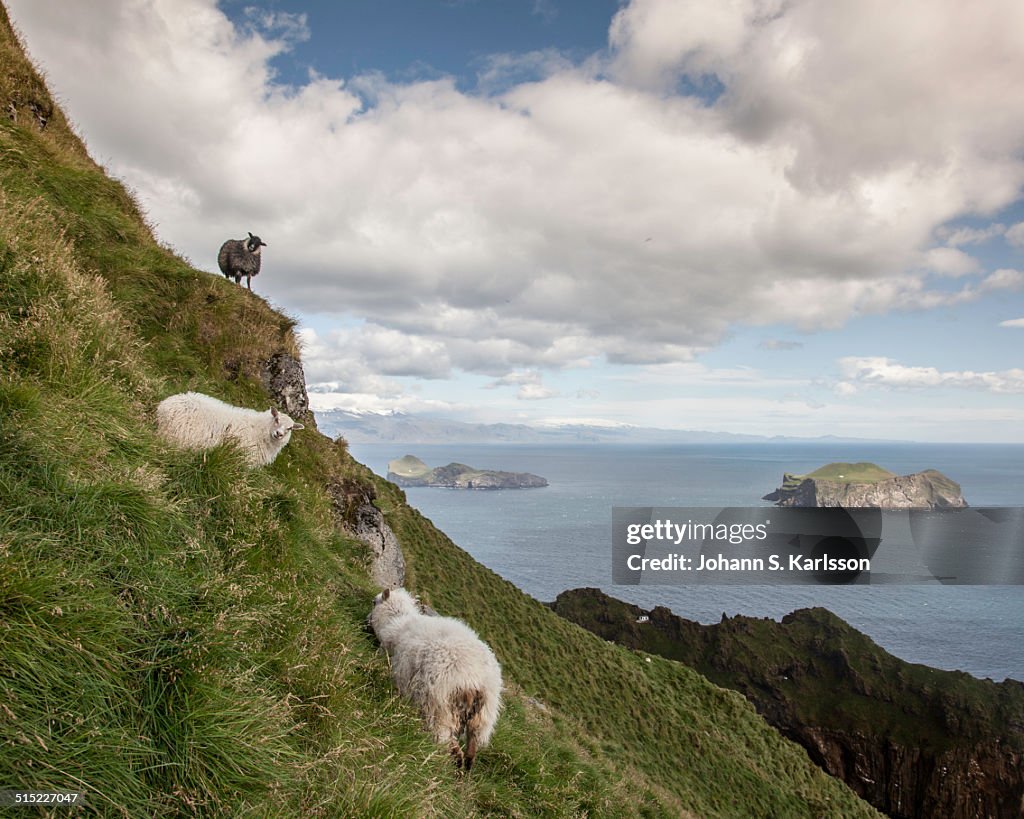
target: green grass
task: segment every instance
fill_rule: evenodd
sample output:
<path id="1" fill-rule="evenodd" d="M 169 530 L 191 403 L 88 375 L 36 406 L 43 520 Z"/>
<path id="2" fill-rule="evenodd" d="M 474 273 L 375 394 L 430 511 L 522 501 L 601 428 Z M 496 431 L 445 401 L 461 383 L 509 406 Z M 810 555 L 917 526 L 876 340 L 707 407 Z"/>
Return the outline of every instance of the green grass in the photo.
<path id="1" fill-rule="evenodd" d="M 426 475 L 431 472 L 431 468 L 422 461 L 414 456 L 410 455 L 406 455 L 401 458 L 390 461 L 388 465 L 388 470 L 403 477 L 421 477 Z"/>
<path id="2" fill-rule="evenodd" d="M 872 483 L 896 477 L 895 473 L 868 462 L 851 463 L 835 462 L 826 465 L 812 472 L 802 476 L 796 476 L 800 479 L 808 478 L 848 483 Z"/>
<path id="3" fill-rule="evenodd" d="M 155 241 L 133 199 L 90 160 L 0 17 L 0 104 L 30 113 L 0 124 L 0 789 L 86 789 L 89 813 L 98 815 L 365 816 L 777 816 L 870 815 L 870 811 L 763 723 L 743 700 L 677 664 L 639 657 L 569 625 L 471 559 L 404 503 L 404 495 L 351 460 L 345 447 L 307 429 L 266 469 L 250 470 L 231 445 L 196 454 L 170 448 L 155 437 L 153 409 L 162 396 L 192 388 L 253 408 L 270 404 L 260 376 L 263 362 L 279 351 L 298 354 L 290 319 L 241 287 L 193 269 Z M 327 486 L 342 481 L 377 484 L 379 498 L 407 554 L 411 584 L 442 612 L 465 616 L 492 643 L 506 670 L 509 707 L 470 777 L 458 777 L 444 751 L 432 745 L 409 706 L 395 696 L 387 664 L 364 625 L 373 595 L 366 548 L 339 529 Z M 41 130 L 34 110 L 52 111 Z"/>

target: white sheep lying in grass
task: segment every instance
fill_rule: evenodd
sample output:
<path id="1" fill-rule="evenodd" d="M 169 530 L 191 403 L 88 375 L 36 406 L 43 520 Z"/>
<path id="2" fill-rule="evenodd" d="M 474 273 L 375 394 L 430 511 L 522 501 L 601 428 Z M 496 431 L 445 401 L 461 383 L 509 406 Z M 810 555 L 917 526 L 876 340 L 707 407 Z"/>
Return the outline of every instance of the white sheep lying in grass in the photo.
<path id="1" fill-rule="evenodd" d="M 167 397 L 157 407 L 158 430 L 163 437 L 185 448 L 201 450 L 214 447 L 230 439 L 238 442 L 245 453 L 250 464 L 256 466 L 270 464 L 289 441 L 292 431 L 304 429 L 304 425 L 295 421 L 273 408 L 263 412 L 234 406 L 207 395 L 193 392 L 188 392 Z"/>
<path id="2" fill-rule="evenodd" d="M 468 771 L 472 765 L 477 751 L 489 743 L 501 706 L 502 679 L 500 665 L 491 650 L 465 623 L 453 618 L 422 614 L 414 597 L 403 588 L 384 591 L 375 598 L 374 607 L 369 617 L 370 624 L 391 659 L 392 673 L 398 692 L 417 704 L 428 728 L 440 744 L 448 744 L 457 766 Z M 460 738 L 464 733 L 466 738 L 465 752 L 460 745 Z"/>

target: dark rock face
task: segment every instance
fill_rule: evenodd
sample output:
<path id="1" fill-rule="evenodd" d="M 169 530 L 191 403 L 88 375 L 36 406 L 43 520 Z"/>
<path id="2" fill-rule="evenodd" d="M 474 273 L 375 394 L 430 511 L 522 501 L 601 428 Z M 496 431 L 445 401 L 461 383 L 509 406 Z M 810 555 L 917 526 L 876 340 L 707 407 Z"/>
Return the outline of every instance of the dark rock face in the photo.
<path id="1" fill-rule="evenodd" d="M 405 565 L 404 556 L 395 534 L 385 520 L 383 514 L 373 503 L 374 499 L 372 485 L 348 480 L 334 482 L 328 486 L 335 515 L 342 529 L 368 546 L 371 553 L 371 578 L 381 588 L 391 588 L 402 586 L 405 580 Z"/>
<path id="2" fill-rule="evenodd" d="M 1019 819 L 1024 813 L 1024 684 L 1011 680 L 999 683 L 903 662 L 825 609 L 804 609 L 786 616 L 781 622 L 738 616 L 705 626 L 676 616 L 664 606 L 647 612 L 590 588 L 561 593 L 552 606 L 556 612 L 603 638 L 689 664 L 717 684 L 743 692 L 770 724 L 805 748 L 813 761 L 884 813 L 900 819 L 927 817 L 937 819 Z"/>
<path id="3" fill-rule="evenodd" d="M 762 499 L 775 502 L 779 507 L 829 507 L 899 509 L 925 509 L 962 508 L 968 505 L 958 484 L 936 470 L 925 471 L 874 482 L 847 482 L 808 477 L 801 479 L 797 476 L 785 475 L 783 485 Z"/>
<path id="4" fill-rule="evenodd" d="M 284 351 L 273 354 L 264 364 L 261 374 L 264 385 L 280 409 L 294 419 L 306 424 L 314 423 L 313 416 L 309 409 L 309 402 L 304 379 L 304 373 L 301 362 Z"/>
<path id="5" fill-rule="evenodd" d="M 19 111 L 27 111 L 38 127 L 40 131 L 44 130 L 52 117 L 54 112 L 53 104 L 48 100 L 36 99 L 23 99 L 20 94 L 16 94 L 13 98 L 9 100 L 6 108 L 9 119 L 13 122 L 18 123 Z"/>

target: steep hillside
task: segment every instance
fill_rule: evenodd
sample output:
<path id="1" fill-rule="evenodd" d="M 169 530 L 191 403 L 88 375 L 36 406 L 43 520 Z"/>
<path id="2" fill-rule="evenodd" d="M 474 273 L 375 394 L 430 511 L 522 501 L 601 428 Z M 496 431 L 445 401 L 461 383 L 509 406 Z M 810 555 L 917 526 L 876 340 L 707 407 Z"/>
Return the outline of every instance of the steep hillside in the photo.
<path id="1" fill-rule="evenodd" d="M 400 489 L 378 479 L 313 427 L 298 434 L 270 468 L 249 471 L 234 446 L 197 454 L 170 449 L 154 436 L 153 408 L 164 395 L 191 388 L 258 409 L 283 400 L 274 364 L 298 358 L 291 320 L 242 288 L 192 268 L 154 240 L 132 198 L 89 159 L 0 17 L 0 208 L 0 789 L 85 789 L 88 812 L 105 815 L 317 815 L 870 816 L 873 811 L 764 723 L 746 701 L 677 664 L 615 647 L 566 622 L 475 562 L 407 504 Z M 344 533 L 338 490 L 375 495 L 405 552 L 411 586 L 440 611 L 466 617 L 496 649 L 509 683 L 508 707 L 495 738 L 468 778 L 458 778 L 445 753 L 430 744 L 411 709 L 394 696 L 386 663 L 364 625 L 373 594 L 367 547 Z"/>

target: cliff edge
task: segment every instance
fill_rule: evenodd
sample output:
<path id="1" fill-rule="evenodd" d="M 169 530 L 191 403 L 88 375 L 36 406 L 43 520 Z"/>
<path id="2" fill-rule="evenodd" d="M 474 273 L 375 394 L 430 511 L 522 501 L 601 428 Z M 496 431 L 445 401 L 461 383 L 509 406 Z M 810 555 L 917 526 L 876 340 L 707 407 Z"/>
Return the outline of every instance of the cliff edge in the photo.
<path id="1" fill-rule="evenodd" d="M 679 661 L 703 674 L 714 683 L 743 693 L 771 725 L 804 747 L 813 761 L 879 810 L 898 819 L 1019 818 L 1024 791 L 1024 683 L 983 681 L 963 672 L 941 670 L 897 659 L 837 616 L 822 608 L 802 609 L 777 620 L 744 616 L 724 617 L 719 624 L 705 625 L 679 617 L 663 606 L 647 611 L 589 588 L 564 591 L 552 605 L 556 613 L 614 643 Z"/>

